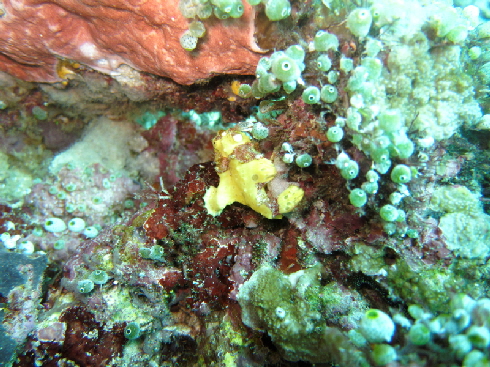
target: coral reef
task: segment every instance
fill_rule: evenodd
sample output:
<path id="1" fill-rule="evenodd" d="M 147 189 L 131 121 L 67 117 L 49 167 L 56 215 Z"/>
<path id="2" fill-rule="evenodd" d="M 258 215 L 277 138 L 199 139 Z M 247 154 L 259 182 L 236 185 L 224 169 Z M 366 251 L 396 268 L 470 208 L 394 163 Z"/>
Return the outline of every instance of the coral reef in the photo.
<path id="1" fill-rule="evenodd" d="M 12 367 L 41 366 L 121 367 L 188 366 L 232 367 L 241 366 L 485 366 L 489 365 L 490 195 L 489 113 L 490 29 L 484 4 L 466 1 L 370 0 L 364 2 L 328 0 L 175 0 L 164 2 L 33 2 L 0 2 L 0 365 Z"/>

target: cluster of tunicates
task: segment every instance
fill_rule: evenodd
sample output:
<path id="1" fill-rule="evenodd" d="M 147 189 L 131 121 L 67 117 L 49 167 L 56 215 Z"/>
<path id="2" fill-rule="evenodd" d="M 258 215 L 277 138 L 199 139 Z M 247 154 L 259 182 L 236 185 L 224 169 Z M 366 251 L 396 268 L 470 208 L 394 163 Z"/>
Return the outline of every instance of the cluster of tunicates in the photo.
<path id="1" fill-rule="evenodd" d="M 106 283 L 110 278 L 107 272 L 102 270 L 94 270 L 89 274 L 88 278 L 81 280 L 77 283 L 77 288 L 78 292 L 84 294 L 92 292 L 96 285 L 102 285 Z"/>
<path id="2" fill-rule="evenodd" d="M 205 20 L 213 16 L 220 20 L 234 19 L 239 18 L 244 14 L 244 5 L 242 0 L 180 0 L 179 5 L 179 9 L 181 13 L 185 18 L 192 19 L 198 18 L 201 20 Z M 263 3 L 265 7 L 265 13 L 269 20 L 274 21 L 278 21 L 287 18 L 291 12 L 291 6 L 289 0 L 247 0 L 248 3 L 253 6 Z M 182 34 L 180 38 L 180 43 L 183 48 L 188 51 L 192 51 L 196 49 L 199 39 L 205 35 L 206 31 L 204 24 L 200 21 L 195 20 L 189 25 L 189 29 Z"/>
<path id="3" fill-rule="evenodd" d="M 55 233 L 59 233 L 63 232 L 68 229 L 73 232 L 77 232 L 82 233 L 85 237 L 90 238 L 94 238 L 98 236 L 99 230 L 96 226 L 86 226 L 85 221 L 81 218 L 73 218 L 68 222 L 68 226 L 62 219 L 55 217 L 47 218 L 44 223 L 44 229 L 48 232 Z"/>
<path id="4" fill-rule="evenodd" d="M 310 154 L 306 153 L 296 154 L 291 144 L 287 142 L 283 143 L 281 148 L 282 158 L 283 162 L 289 164 L 295 162 L 298 167 L 303 168 L 307 168 L 312 164 L 313 160 Z"/>
<path id="5" fill-rule="evenodd" d="M 188 51 L 193 51 L 197 47 L 198 39 L 204 37 L 206 29 L 203 23 L 199 21 L 194 21 L 189 24 L 189 29 L 184 32 L 180 38 L 180 43 L 183 48 Z"/>

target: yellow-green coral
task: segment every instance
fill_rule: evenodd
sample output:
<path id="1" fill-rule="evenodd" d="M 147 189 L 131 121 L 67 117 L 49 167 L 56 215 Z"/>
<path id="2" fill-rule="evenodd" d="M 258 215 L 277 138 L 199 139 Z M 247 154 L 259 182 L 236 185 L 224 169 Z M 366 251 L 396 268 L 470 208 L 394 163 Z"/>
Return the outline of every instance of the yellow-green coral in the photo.
<path id="1" fill-rule="evenodd" d="M 431 206 L 433 210 L 449 213 L 453 213 L 460 212 L 468 214 L 481 212 L 481 204 L 479 200 L 479 197 L 464 186 L 458 186 L 443 186 L 436 189 L 431 199 Z"/>
<path id="2" fill-rule="evenodd" d="M 490 216 L 484 213 L 478 195 L 472 192 L 463 186 L 444 186 L 439 188 L 435 191 L 431 200 L 431 205 L 432 209 L 448 213 L 440 218 L 439 226 L 445 238 L 447 248 L 453 251 L 456 255 L 467 258 L 483 258 L 487 256 L 490 251 L 489 241 L 490 237 Z"/>
<path id="3" fill-rule="evenodd" d="M 242 310 L 242 321 L 250 328 L 267 332 L 284 357 L 291 361 L 303 360 L 315 363 L 329 361 L 334 361 L 340 365 L 349 366 L 360 365 L 362 358 L 348 341 L 347 337 L 338 329 L 327 327 L 325 322 L 323 309 L 325 305 L 323 288 L 320 282 L 320 274 L 321 266 L 316 266 L 287 275 L 265 263 L 239 288 L 238 301 Z"/>

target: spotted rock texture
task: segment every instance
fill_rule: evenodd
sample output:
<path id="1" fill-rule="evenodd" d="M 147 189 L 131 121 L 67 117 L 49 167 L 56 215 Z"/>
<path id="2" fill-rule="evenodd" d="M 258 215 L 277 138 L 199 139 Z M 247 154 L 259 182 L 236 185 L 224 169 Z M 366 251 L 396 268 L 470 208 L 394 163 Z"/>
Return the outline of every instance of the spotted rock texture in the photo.
<path id="1" fill-rule="evenodd" d="M 180 84 L 190 84 L 217 74 L 253 74 L 261 49 L 255 44 L 254 35 L 255 11 L 246 3 L 243 18 L 223 21 L 212 18 L 205 21 L 207 33 L 193 52 L 184 51 L 178 40 L 188 27 L 189 21 L 182 16 L 178 8 L 178 0 L 37 0 L 3 0 L 4 15 L 0 17 L 0 69 L 23 80 L 38 82 L 58 82 L 62 74 L 55 71 L 60 60 L 67 59 L 111 75 L 127 74 L 127 65 L 137 70 L 169 78 Z"/>

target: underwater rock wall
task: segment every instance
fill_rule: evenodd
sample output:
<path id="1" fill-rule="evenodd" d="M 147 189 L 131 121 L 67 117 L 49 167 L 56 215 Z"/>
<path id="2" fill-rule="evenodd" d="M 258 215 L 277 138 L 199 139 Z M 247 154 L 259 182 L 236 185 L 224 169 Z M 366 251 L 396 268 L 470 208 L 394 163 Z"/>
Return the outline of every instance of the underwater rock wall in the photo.
<path id="1" fill-rule="evenodd" d="M 486 366 L 490 357 L 490 267 L 490 221 L 488 199 L 490 193 L 489 114 L 490 26 L 476 2 L 454 5 L 449 1 L 373 0 L 363 3 L 328 0 L 184 0 L 167 2 L 53 3 L 1 2 L 0 32 L 0 115 L 0 252 L 4 272 L 0 280 L 2 346 L 0 364 L 8 366 L 228 366 Z"/>
<path id="2" fill-rule="evenodd" d="M 228 25 L 213 21 L 207 28 L 206 42 L 199 47 L 199 52 L 189 53 L 180 45 L 180 38 L 190 23 L 179 11 L 177 0 L 136 2 L 132 1 L 84 2 L 64 1 L 54 2 L 30 1 L 20 2 L 7 0 L 2 2 L 2 14 L 0 18 L 0 69 L 25 81 L 54 82 L 63 79 L 67 71 L 63 66 L 64 59 L 73 64 L 85 65 L 117 78 L 130 79 L 140 71 L 167 77 L 181 84 L 191 84 L 219 73 L 242 74 L 252 74 L 261 49 L 256 45 L 254 37 L 254 12 L 251 6 L 245 5 L 244 13 L 241 18 Z"/>

